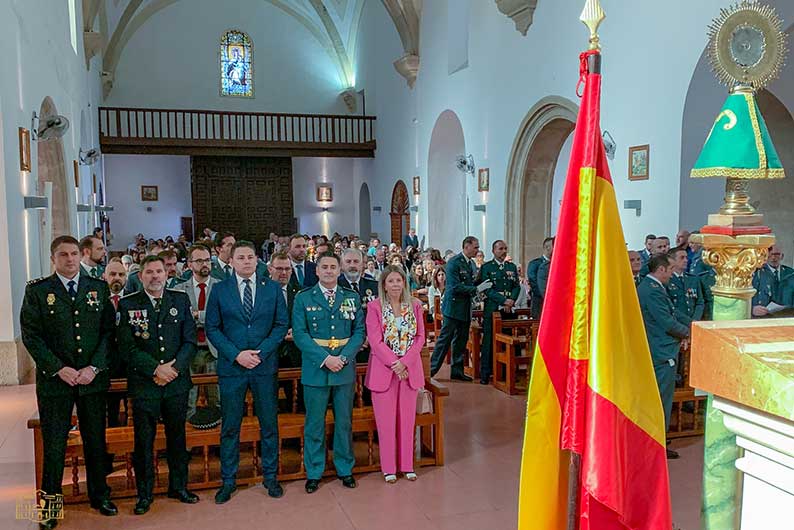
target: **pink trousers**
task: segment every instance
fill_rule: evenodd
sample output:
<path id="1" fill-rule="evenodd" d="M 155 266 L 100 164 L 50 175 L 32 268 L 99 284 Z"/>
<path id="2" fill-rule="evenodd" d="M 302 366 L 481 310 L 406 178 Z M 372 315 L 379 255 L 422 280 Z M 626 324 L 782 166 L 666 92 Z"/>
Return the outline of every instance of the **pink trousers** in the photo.
<path id="1" fill-rule="evenodd" d="M 414 434 L 416 411 L 417 390 L 411 389 L 407 380 L 400 381 L 397 376 L 393 375 L 389 389 L 384 392 L 372 392 L 371 395 L 378 433 L 381 470 L 385 474 L 395 474 L 398 470 L 402 472 L 414 472 Z"/>

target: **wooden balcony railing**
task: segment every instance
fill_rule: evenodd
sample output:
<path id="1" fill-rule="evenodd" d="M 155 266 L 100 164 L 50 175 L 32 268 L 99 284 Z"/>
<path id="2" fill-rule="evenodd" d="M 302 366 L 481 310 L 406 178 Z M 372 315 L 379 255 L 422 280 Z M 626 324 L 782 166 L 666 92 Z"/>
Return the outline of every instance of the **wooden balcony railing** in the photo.
<path id="1" fill-rule="evenodd" d="M 100 145 L 104 153 L 201 154 L 212 154 L 316 156 L 373 157 L 375 148 L 375 116 L 361 116 L 296 114 L 176 109 L 155 109 L 108 107 L 99 107 Z"/>

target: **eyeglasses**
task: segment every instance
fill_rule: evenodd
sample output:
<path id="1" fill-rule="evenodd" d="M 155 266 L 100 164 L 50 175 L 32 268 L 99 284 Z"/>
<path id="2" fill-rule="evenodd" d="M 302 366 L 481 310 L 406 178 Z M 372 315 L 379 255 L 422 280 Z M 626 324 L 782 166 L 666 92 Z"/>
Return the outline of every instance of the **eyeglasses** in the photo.
<path id="1" fill-rule="evenodd" d="M 211 262 L 211 260 L 209 259 L 194 259 L 189 262 L 194 263 L 201 265 L 207 264 Z"/>

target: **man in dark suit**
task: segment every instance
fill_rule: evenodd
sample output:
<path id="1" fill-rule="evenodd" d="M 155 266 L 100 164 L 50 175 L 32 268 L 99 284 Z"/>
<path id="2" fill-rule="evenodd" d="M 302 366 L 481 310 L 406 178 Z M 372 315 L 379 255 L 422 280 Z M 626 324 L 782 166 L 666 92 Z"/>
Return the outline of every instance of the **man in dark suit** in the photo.
<path id="1" fill-rule="evenodd" d="M 113 333 L 114 313 L 105 282 L 80 274 L 80 254 L 78 241 L 69 235 L 54 238 L 50 248 L 55 273 L 50 276 L 29 282 L 26 288 L 20 315 L 22 341 L 36 364 L 36 393 L 43 444 L 42 490 L 49 495 L 60 495 L 68 434 L 71 428 L 72 409 L 76 407 L 86 466 L 87 490 L 91 506 L 104 515 L 117 515 L 117 508 L 110 500 L 110 491 L 105 478 L 106 450 L 105 436 L 106 394 L 109 384 L 107 349 Z M 58 524 L 58 517 L 56 513 L 53 518 L 41 522 L 41 528 L 52 529 Z"/>
<path id="2" fill-rule="evenodd" d="M 343 251 L 341 255 L 341 273 L 338 279 L 338 285 L 345 288 L 350 289 L 359 294 L 363 310 L 366 312 L 367 304 L 378 297 L 378 282 L 362 276 L 364 268 L 364 255 L 359 249 L 349 248 Z M 356 354 L 356 362 L 361 363 L 367 363 L 371 349 L 366 345 Z M 365 394 L 369 391 L 365 388 Z"/>
<path id="3" fill-rule="evenodd" d="M 229 232 L 216 234 L 214 240 L 216 255 L 212 262 L 211 275 L 214 278 L 221 281 L 233 276 L 233 269 L 231 265 L 231 250 L 236 241 L 235 235 Z"/>
<path id="4" fill-rule="evenodd" d="M 143 259 L 139 276 L 143 285 L 143 290 L 125 297 L 119 302 L 118 317 L 118 339 L 120 349 L 128 360 L 128 389 L 133 401 L 135 449 L 133 457 L 138 498 L 134 510 L 135 515 L 147 514 L 153 501 L 154 475 L 154 442 L 158 421 L 162 417 L 165 432 L 169 470 L 168 496 L 188 505 L 198 502 L 199 497 L 187 489 L 189 456 L 187 449 L 185 428 L 189 391 L 191 387 L 190 366 L 196 351 L 196 328 L 188 297 L 185 293 L 166 289 L 167 274 L 163 258 L 155 255 Z"/>
<path id="5" fill-rule="evenodd" d="M 288 251 L 289 258 L 293 269 L 293 281 L 302 289 L 316 285 L 319 282 L 316 271 L 316 264 L 307 260 L 307 243 L 305 238 L 299 234 L 295 234 L 290 237 Z"/>
<path id="6" fill-rule="evenodd" d="M 442 305 L 443 323 L 431 357 L 431 378 L 439 371 L 451 343 L 452 347 L 452 356 L 451 379 L 470 382 L 471 378 L 464 374 L 463 363 L 471 320 L 471 303 L 475 295 L 492 287 L 492 282 L 486 281 L 478 285 L 473 259 L 479 249 L 479 243 L 476 237 L 468 236 L 463 241 L 463 251 L 449 260 L 446 266 L 446 287 Z"/>
<path id="7" fill-rule="evenodd" d="M 418 249 L 419 247 L 419 243 L 418 238 L 416 234 L 416 230 L 413 228 L 409 229 L 409 233 L 403 236 L 402 247 L 405 251 L 409 246 L 413 248 Z"/>
<path id="8" fill-rule="evenodd" d="M 278 283 L 287 306 L 289 326 L 289 331 L 278 347 L 278 368 L 301 368 L 301 353 L 292 339 L 291 332 L 291 313 L 295 297 L 300 289 L 295 280 L 291 263 L 287 254 L 282 252 L 274 254 L 271 258 L 268 268 L 270 279 Z M 303 395 L 302 384 L 298 381 L 297 395 L 293 395 L 293 386 L 291 381 L 283 381 L 279 385 L 284 391 L 289 405 L 286 410 L 291 412 L 293 399 L 297 402 L 297 406 L 300 411 L 303 407 Z"/>
<path id="9" fill-rule="evenodd" d="M 120 299 L 125 295 L 124 289 L 127 279 L 127 272 L 119 258 L 111 258 L 104 272 L 105 280 L 109 289 L 111 303 L 115 312 L 118 307 Z M 109 374 L 111 379 L 127 378 L 126 362 L 118 347 L 116 334 L 114 333 L 108 345 L 108 358 Z M 121 404 L 126 401 L 127 392 L 108 392 L 107 397 L 108 412 L 107 421 L 107 427 L 115 427 L 120 426 L 119 416 Z"/>
<path id="10" fill-rule="evenodd" d="M 232 248 L 231 257 L 234 275 L 215 286 L 208 300 L 205 327 L 208 339 L 218 351 L 218 371 L 222 419 L 221 436 L 221 472 L 223 484 L 216 494 L 215 502 L 219 504 L 227 502 L 236 490 L 236 476 L 239 465 L 239 442 L 246 392 L 250 389 L 254 399 L 255 413 L 259 421 L 261 445 L 260 451 L 264 486 L 272 498 L 283 496 L 283 490 L 277 479 L 278 457 L 279 453 L 277 407 L 278 347 L 288 331 L 287 305 L 278 283 L 256 274 L 257 258 L 254 243 L 239 240 Z"/>
<path id="11" fill-rule="evenodd" d="M 652 257 L 647 264 L 649 273 L 642 281 L 638 289 L 639 300 L 657 382 L 664 410 L 665 424 L 665 433 L 669 427 L 675 386 L 676 370 L 682 341 L 689 339 L 689 326 L 684 324 L 677 319 L 675 310 L 666 288 L 673 271 L 667 255 L 662 254 Z M 667 449 L 667 458 L 678 458 L 678 454 L 674 451 Z"/>
<path id="12" fill-rule="evenodd" d="M 644 248 L 639 252 L 643 268 L 646 264 L 651 257 L 651 247 L 653 242 L 656 238 L 656 235 L 652 234 L 647 234 L 644 241 Z"/>
<path id="13" fill-rule="evenodd" d="M 539 276 L 540 269 L 545 267 L 547 272 L 553 255 L 554 237 L 549 237 L 544 239 L 543 244 L 543 252 L 541 256 L 530 261 L 527 266 L 527 277 L 530 288 L 531 300 L 530 305 L 531 317 L 534 319 L 539 319 L 541 315 L 545 290 L 545 283 L 541 284 L 541 279 Z M 543 277 L 547 279 L 547 274 Z"/>

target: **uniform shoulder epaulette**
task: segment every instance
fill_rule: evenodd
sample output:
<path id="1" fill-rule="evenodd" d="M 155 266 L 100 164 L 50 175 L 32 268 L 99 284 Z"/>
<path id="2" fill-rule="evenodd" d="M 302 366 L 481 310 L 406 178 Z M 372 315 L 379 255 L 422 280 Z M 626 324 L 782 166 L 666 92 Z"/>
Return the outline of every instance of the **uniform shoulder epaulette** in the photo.
<path id="1" fill-rule="evenodd" d="M 141 291 L 136 291 L 134 292 L 125 294 L 124 296 L 119 299 L 122 300 L 123 300 L 131 297 L 138 294 Z"/>
<path id="2" fill-rule="evenodd" d="M 310 291 L 315 287 L 313 286 L 309 286 L 311 287 L 306 287 L 300 290 L 299 290 L 297 294 L 298 294 Z"/>
<path id="3" fill-rule="evenodd" d="M 31 286 L 36 285 L 42 282 L 48 278 L 47 276 L 43 277 L 42 277 L 30 280 L 26 283 L 27 286 Z"/>

